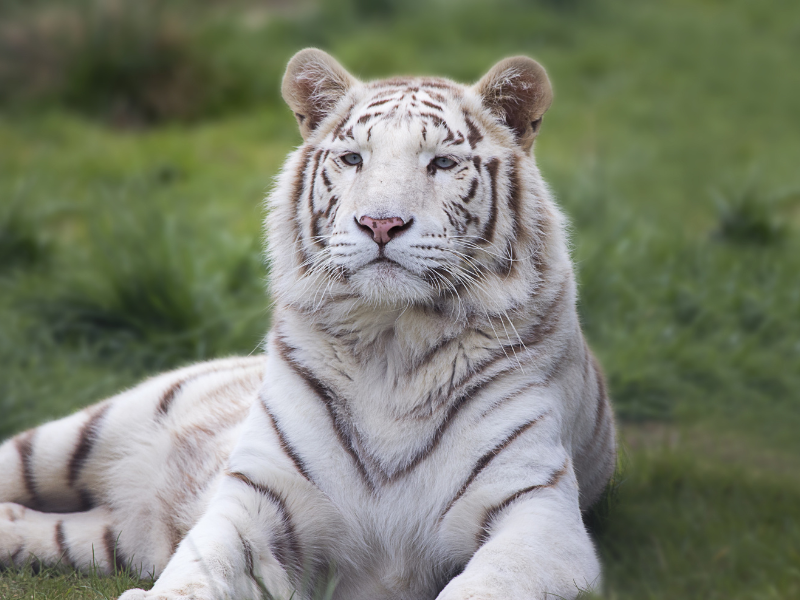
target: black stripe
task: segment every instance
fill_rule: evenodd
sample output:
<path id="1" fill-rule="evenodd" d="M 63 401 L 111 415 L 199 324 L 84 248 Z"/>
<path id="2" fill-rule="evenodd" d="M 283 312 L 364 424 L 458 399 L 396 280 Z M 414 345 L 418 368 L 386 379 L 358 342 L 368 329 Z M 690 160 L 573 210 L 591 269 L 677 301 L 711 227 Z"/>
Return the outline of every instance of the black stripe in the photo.
<path id="1" fill-rule="evenodd" d="M 337 195 L 336 197 L 335 195 L 330 198 L 326 209 L 323 214 L 325 218 L 329 218 L 333 209 L 336 205 L 338 201 Z"/>
<path id="2" fill-rule="evenodd" d="M 101 422 L 111 405 L 110 403 L 106 403 L 98 408 L 81 429 L 78 441 L 68 464 L 68 483 L 70 487 L 74 486 L 93 448 L 99 437 Z"/>
<path id="3" fill-rule="evenodd" d="M 316 378 L 310 370 L 295 360 L 292 356 L 294 349 L 282 338 L 276 335 L 275 342 L 280 356 L 317 396 L 325 407 L 330 417 L 332 426 L 341 445 L 353 460 L 362 479 L 372 492 L 375 488 L 374 483 L 369 476 L 366 467 L 358 455 L 352 441 L 343 428 L 341 420 L 336 409 L 336 405 L 341 405 L 341 401 L 337 397 L 333 391 Z"/>
<path id="4" fill-rule="evenodd" d="M 514 155 L 511 159 L 508 171 L 508 205 L 511 213 L 513 230 L 512 239 L 518 240 L 521 208 L 520 184 L 518 168 L 518 157 Z"/>
<path id="5" fill-rule="evenodd" d="M 36 433 L 35 429 L 15 437 L 15 446 L 21 461 L 24 486 L 31 499 L 31 508 L 39 507 L 41 503 L 36 489 L 34 471 L 32 462 L 33 456 L 33 439 Z"/>
<path id="6" fill-rule="evenodd" d="M 384 104 L 391 101 L 393 99 L 390 97 L 386 98 L 373 101 L 372 103 L 368 104 L 366 108 L 370 108 Z"/>
<path id="7" fill-rule="evenodd" d="M 159 420 L 168 414 L 173 402 L 186 385 L 191 382 L 207 375 L 228 370 L 234 370 L 240 368 L 246 368 L 241 366 L 231 366 L 227 365 L 223 367 L 212 367 L 186 377 L 173 383 L 162 395 L 156 411 L 156 416 Z"/>
<path id="8" fill-rule="evenodd" d="M 272 502 L 276 508 L 284 530 L 283 539 L 277 540 L 272 549 L 276 559 L 286 571 L 296 576 L 301 575 L 303 562 L 297 535 L 284 499 L 280 494 L 264 485 L 253 481 L 243 473 L 237 472 L 228 472 L 229 476 L 242 482 Z"/>
<path id="9" fill-rule="evenodd" d="M 297 256 L 296 257 L 301 274 L 304 275 L 308 272 L 308 255 L 304 247 L 301 234 L 300 208 L 305 186 L 305 174 L 311 155 L 314 151 L 314 147 L 306 147 L 302 152 L 302 157 L 294 178 L 293 195 L 294 206 L 292 223 L 293 227 L 292 237 Z"/>
<path id="10" fill-rule="evenodd" d="M 432 113 L 422 112 L 417 116 L 430 119 L 435 127 L 446 127 L 445 121 L 439 116 Z"/>
<path id="11" fill-rule="evenodd" d="M 369 121 L 371 119 L 382 115 L 386 113 L 383 112 L 378 112 L 374 113 L 369 113 L 361 116 L 357 121 L 358 124 L 362 124 L 362 125 Z"/>
<path id="12" fill-rule="evenodd" d="M 341 131 L 350 119 L 354 107 L 355 106 L 351 105 L 346 112 L 343 118 L 339 122 L 332 132 L 332 136 L 335 140 L 335 138 L 339 137 Z"/>
<path id="13" fill-rule="evenodd" d="M 174 399 L 176 398 L 177 394 L 182 388 L 186 380 L 179 380 L 171 385 L 163 394 L 160 400 L 156 411 L 159 417 L 165 416 L 168 412 Z"/>
<path id="14" fill-rule="evenodd" d="M 322 172 L 321 174 L 324 185 L 325 185 L 328 192 L 332 191 L 332 185 L 327 175 L 327 171 L 323 168 Z"/>
<path id="15" fill-rule="evenodd" d="M 408 77 L 393 77 L 386 79 L 377 81 L 369 84 L 370 88 L 378 90 L 384 90 L 387 88 L 398 88 L 392 91 L 395 93 L 402 92 L 406 87 L 410 86 L 413 79 Z"/>
<path id="16" fill-rule="evenodd" d="M 424 90 L 426 94 L 434 100 L 444 103 L 447 101 L 447 98 L 443 95 L 430 89 L 426 89 L 428 90 Z"/>
<path id="17" fill-rule="evenodd" d="M 421 103 L 427 106 L 436 110 L 443 111 L 444 107 L 440 105 L 423 99 Z"/>
<path id="18" fill-rule="evenodd" d="M 492 244 L 495 231 L 497 215 L 497 180 L 497 174 L 499 166 L 499 159 L 493 158 L 486 162 L 486 167 L 490 177 L 490 211 L 488 219 L 481 236 L 484 243 Z"/>
<path id="19" fill-rule="evenodd" d="M 310 183 L 308 197 L 309 218 L 310 224 L 311 244 L 320 244 L 321 240 L 319 239 L 320 235 L 319 230 L 318 223 L 314 206 L 314 197 L 315 187 L 320 158 L 322 154 L 322 150 L 318 150 L 314 155 L 313 164 L 310 176 Z"/>
<path id="20" fill-rule="evenodd" d="M 423 79 L 420 83 L 421 88 L 428 88 L 441 89 L 449 91 L 454 93 L 459 96 L 461 95 L 460 89 L 453 85 L 441 80 L 429 79 Z"/>
<path id="21" fill-rule="evenodd" d="M 283 431 L 280 427 L 276 419 L 265 402 L 263 397 L 259 397 L 260 404 L 268 416 L 275 431 L 279 439 L 280 446 L 284 452 L 292 461 L 296 468 L 305 479 L 313 483 L 313 481 L 303 461 L 299 455 L 289 443 Z"/>
<path id="22" fill-rule="evenodd" d="M 318 150 L 314 153 L 313 164 L 310 176 L 310 183 L 308 197 L 309 214 L 313 215 L 315 211 L 314 206 L 314 196 L 316 179 L 320 158 L 323 152 L 322 150 Z"/>
<path id="23" fill-rule="evenodd" d="M 489 539 L 489 529 L 498 514 L 525 494 L 554 486 L 566 473 L 568 468 L 568 460 L 560 470 L 553 472 L 546 483 L 530 486 L 516 492 L 498 504 L 486 510 L 479 529 L 477 543 L 479 548 Z"/>
<path id="24" fill-rule="evenodd" d="M 478 143 L 483 140 L 483 136 L 480 131 L 472 120 L 471 120 L 466 111 L 464 111 L 464 115 L 466 124 L 468 129 L 468 134 L 467 138 L 471 148 L 474 149 Z"/>
<path id="25" fill-rule="evenodd" d="M 512 443 L 515 439 L 534 425 L 540 422 L 548 413 L 545 413 L 516 428 L 513 432 L 478 460 L 475 466 L 456 494 L 447 505 L 438 520 L 441 521 L 454 504 L 462 497 L 477 476 L 488 466 L 490 462 Z"/>
<path id="26" fill-rule="evenodd" d="M 451 400 L 454 404 L 458 404 L 466 396 L 474 397 L 483 389 L 495 381 L 502 374 L 518 367 L 513 357 L 515 352 L 521 352 L 540 343 L 555 330 L 558 324 L 558 310 L 564 308 L 564 298 L 569 281 L 565 279 L 554 299 L 542 312 L 539 322 L 522 335 L 522 343 L 504 346 L 497 349 L 484 361 L 476 365 L 474 369 L 465 374 L 459 381 L 455 383 L 443 401 Z M 504 360 L 508 362 L 507 366 L 490 378 L 483 378 L 484 373 L 499 362 Z M 429 397 L 423 405 L 434 401 Z M 556 373 L 550 372 L 547 377 L 552 377 Z"/>
<path id="27" fill-rule="evenodd" d="M 511 275 L 514 265 L 517 260 L 515 247 L 512 241 L 508 240 L 506 244 L 506 248 L 504 253 L 495 260 L 502 262 L 499 266 L 498 271 L 503 277 L 507 277 Z"/>
<path id="28" fill-rule="evenodd" d="M 237 531 L 242 546 L 242 550 L 245 560 L 246 569 L 248 577 L 260 588 L 263 590 L 264 583 L 255 575 L 255 567 L 252 547 L 248 541 L 243 537 L 241 532 Z"/>

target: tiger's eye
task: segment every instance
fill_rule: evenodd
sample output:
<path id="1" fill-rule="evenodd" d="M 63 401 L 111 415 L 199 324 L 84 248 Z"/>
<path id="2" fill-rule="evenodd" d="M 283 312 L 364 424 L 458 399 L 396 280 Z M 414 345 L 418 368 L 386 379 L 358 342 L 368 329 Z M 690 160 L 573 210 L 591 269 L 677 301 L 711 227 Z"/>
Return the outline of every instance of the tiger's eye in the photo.
<path id="1" fill-rule="evenodd" d="M 347 164 L 352 166 L 356 166 L 362 163 L 362 158 L 360 154 L 356 153 L 349 153 L 342 156 L 342 160 Z"/>
<path id="2" fill-rule="evenodd" d="M 456 162 L 448 157 L 442 156 L 434 158 L 433 163 L 437 168 L 444 169 L 449 169 L 455 166 Z"/>

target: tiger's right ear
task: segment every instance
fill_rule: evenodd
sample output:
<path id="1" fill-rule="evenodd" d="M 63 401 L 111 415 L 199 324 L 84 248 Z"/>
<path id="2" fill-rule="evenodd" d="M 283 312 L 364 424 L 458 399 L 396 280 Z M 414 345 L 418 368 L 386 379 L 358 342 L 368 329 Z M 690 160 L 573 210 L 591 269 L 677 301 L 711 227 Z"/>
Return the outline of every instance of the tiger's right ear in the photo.
<path id="1" fill-rule="evenodd" d="M 296 116 L 302 137 L 307 139 L 347 92 L 357 81 L 332 57 L 319 49 L 307 48 L 295 54 L 289 62 L 282 83 L 282 96 Z"/>
<path id="2" fill-rule="evenodd" d="M 539 131 L 544 114 L 551 104 L 553 97 L 552 88 L 544 68 L 534 60 L 524 56 L 518 56 L 505 59 L 496 64 L 473 88 L 481 97 L 483 105 L 512 130 L 518 143 L 525 151 L 529 151 Z"/>

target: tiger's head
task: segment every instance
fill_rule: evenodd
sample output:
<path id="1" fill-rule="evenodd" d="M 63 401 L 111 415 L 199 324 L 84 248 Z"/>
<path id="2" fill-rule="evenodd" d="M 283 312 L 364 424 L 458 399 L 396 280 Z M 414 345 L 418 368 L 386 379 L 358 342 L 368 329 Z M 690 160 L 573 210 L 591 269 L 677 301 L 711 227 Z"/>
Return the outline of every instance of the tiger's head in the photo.
<path id="1" fill-rule="evenodd" d="M 309 309 L 336 298 L 356 299 L 374 307 L 449 306 L 459 311 L 505 309 L 536 292 L 549 252 L 565 252 L 546 241 L 560 218 L 530 152 L 553 95 L 544 69 L 529 57 L 503 59 L 471 88 L 441 78 L 396 78 L 367 83 L 358 81 L 331 57 L 318 49 L 305 49 L 291 59 L 283 80 L 282 94 L 298 121 L 304 144 L 290 156 L 269 200 L 268 230 L 273 290 L 280 300 Z"/>

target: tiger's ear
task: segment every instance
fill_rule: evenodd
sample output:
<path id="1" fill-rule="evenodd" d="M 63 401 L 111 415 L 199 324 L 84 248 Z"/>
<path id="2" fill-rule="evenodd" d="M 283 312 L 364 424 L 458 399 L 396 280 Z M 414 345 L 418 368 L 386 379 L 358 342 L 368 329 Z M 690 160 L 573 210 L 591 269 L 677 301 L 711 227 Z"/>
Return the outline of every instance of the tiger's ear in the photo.
<path id="1" fill-rule="evenodd" d="M 544 68 L 537 62 L 527 57 L 519 56 L 505 59 L 496 64 L 473 88 L 481 98 L 483 105 L 512 129 L 518 142 L 526 152 L 530 149 L 541 125 L 542 117 L 552 102 L 552 88 Z"/>
<path id="2" fill-rule="evenodd" d="M 302 137 L 306 140 L 347 92 L 357 81 L 338 62 L 325 52 L 314 48 L 307 48 L 295 54 L 289 62 L 282 83 L 282 96 L 296 116 Z"/>

